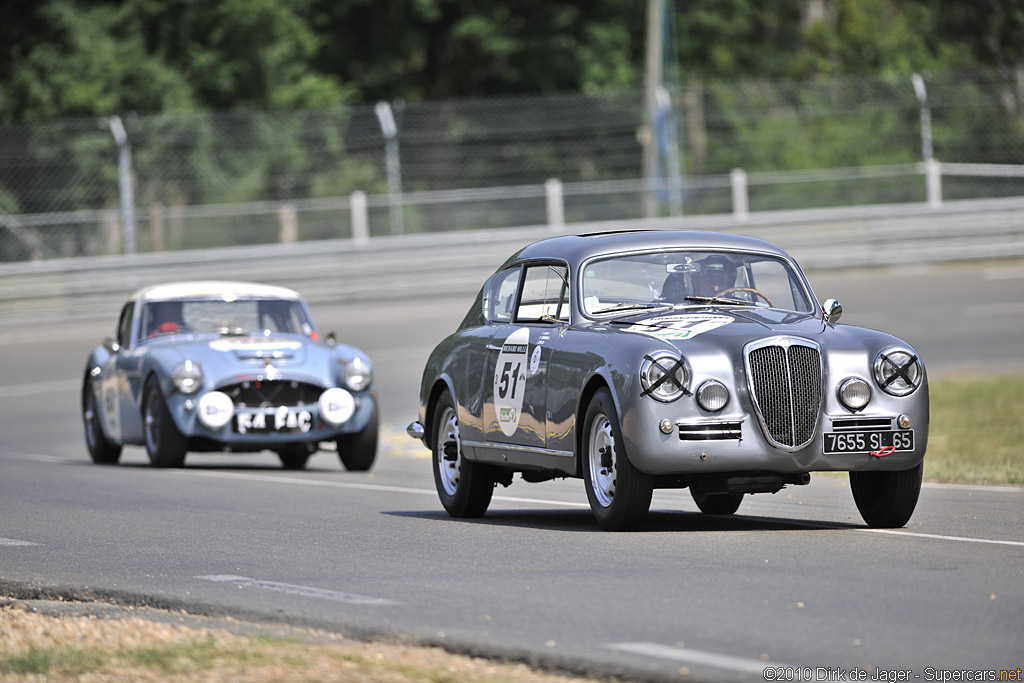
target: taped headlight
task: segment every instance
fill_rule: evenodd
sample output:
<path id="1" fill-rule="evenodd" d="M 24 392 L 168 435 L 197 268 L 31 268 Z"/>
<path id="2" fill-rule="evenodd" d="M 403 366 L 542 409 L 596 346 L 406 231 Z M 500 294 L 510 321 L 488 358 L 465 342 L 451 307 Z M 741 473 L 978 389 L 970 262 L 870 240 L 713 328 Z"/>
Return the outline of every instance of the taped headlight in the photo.
<path id="1" fill-rule="evenodd" d="M 190 360 L 186 360 L 175 367 L 171 376 L 172 381 L 177 390 L 184 394 L 190 394 L 194 393 L 202 387 L 203 381 L 203 377 L 201 365 Z"/>
<path id="2" fill-rule="evenodd" d="M 331 388 L 324 391 L 321 395 L 318 402 L 321 418 L 330 425 L 337 426 L 347 421 L 355 413 L 355 400 L 349 392 L 340 388 Z"/>
<path id="3" fill-rule="evenodd" d="M 907 349 L 898 347 L 891 347 L 880 352 L 874 362 L 874 378 L 879 387 L 885 392 L 895 396 L 905 396 L 914 392 L 920 385 L 923 379 L 923 369 L 917 355 Z"/>
<path id="4" fill-rule="evenodd" d="M 859 378 L 851 377 L 843 381 L 840 385 L 838 391 L 838 397 L 844 406 L 853 411 L 858 411 L 865 407 L 870 400 L 871 396 L 871 390 L 867 382 Z"/>
<path id="5" fill-rule="evenodd" d="M 359 356 L 356 356 L 345 364 L 343 375 L 344 383 L 351 391 L 361 391 L 369 387 L 372 382 L 373 376 L 373 368 L 369 361 Z"/>
<path id="6" fill-rule="evenodd" d="M 228 395 L 219 391 L 212 391 L 203 395 L 198 402 L 198 420 L 209 429 L 218 430 L 225 426 L 232 418 L 234 411 L 234 404 Z"/>
<path id="7" fill-rule="evenodd" d="M 724 408 L 728 402 L 729 398 L 729 391 L 723 383 L 717 380 L 708 380 L 701 384 L 696 393 L 698 404 L 705 410 L 711 412 L 716 412 Z"/>
<path id="8" fill-rule="evenodd" d="M 640 377 L 643 395 L 649 395 L 656 400 L 663 402 L 670 402 L 678 399 L 685 393 L 689 378 L 684 359 L 666 351 L 660 351 L 645 357 L 641 370 Z"/>

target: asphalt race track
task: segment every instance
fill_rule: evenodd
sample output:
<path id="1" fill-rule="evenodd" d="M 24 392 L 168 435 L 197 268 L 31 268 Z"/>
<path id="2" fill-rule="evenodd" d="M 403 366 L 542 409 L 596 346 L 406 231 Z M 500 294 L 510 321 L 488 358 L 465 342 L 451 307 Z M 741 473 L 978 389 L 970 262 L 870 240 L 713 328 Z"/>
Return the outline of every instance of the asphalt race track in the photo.
<path id="1" fill-rule="evenodd" d="M 645 531 L 619 534 L 598 531 L 579 479 L 499 488 L 487 516 L 474 522 L 449 519 L 436 499 L 427 451 L 403 433 L 414 416 L 420 375 L 428 350 L 459 322 L 475 292 L 460 297 L 357 303 L 313 309 L 321 328 L 366 349 L 375 362 L 383 423 L 379 461 L 371 474 L 347 474 L 333 453 L 318 454 L 305 472 L 283 472 L 275 455 L 190 454 L 184 470 L 153 470 L 141 448 L 127 448 L 118 467 L 93 466 L 84 446 L 78 396 L 86 356 L 113 329 L 116 309 L 105 319 L 15 327 L 0 321 L 0 588 L 36 586 L 213 614 L 328 628 L 359 636 L 388 635 L 484 654 L 511 654 L 576 670 L 621 673 L 633 679 L 671 679 L 687 674 L 698 680 L 849 680 L 853 667 L 891 681 L 899 670 L 912 670 L 908 680 L 985 680 L 972 673 L 1024 667 L 1024 488 L 926 485 L 916 512 L 904 530 L 878 531 L 863 526 L 844 476 L 816 475 L 810 485 L 746 498 L 735 517 L 701 516 L 686 491 L 657 491 Z M 890 330 L 918 347 L 933 377 L 965 372 L 1024 372 L 1024 261 L 810 274 L 818 298 L 838 297 L 845 307 L 843 322 Z"/>

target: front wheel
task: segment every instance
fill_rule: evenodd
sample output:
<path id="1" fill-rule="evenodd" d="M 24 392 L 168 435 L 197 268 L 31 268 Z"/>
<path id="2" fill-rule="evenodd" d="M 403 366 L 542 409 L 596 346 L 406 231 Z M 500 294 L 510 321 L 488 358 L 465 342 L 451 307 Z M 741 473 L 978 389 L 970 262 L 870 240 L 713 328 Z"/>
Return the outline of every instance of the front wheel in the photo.
<path id="1" fill-rule="evenodd" d="M 159 386 L 155 378 L 150 378 L 145 385 L 143 408 L 143 423 L 145 447 L 151 463 L 154 467 L 169 468 L 183 466 L 187 449 L 187 441 L 175 424 Z"/>
<path id="2" fill-rule="evenodd" d="M 449 392 L 445 391 L 435 406 L 432 434 L 432 454 L 435 485 L 440 499 L 446 511 L 453 517 L 470 518 L 482 516 L 486 511 L 492 498 L 495 482 L 492 471 L 488 466 L 466 460 L 462 455 L 457 414 L 453 400 Z"/>
<path id="3" fill-rule="evenodd" d="M 587 494 L 591 509 L 600 526 L 608 531 L 631 530 L 638 528 L 649 511 L 653 490 L 653 480 L 651 476 L 640 471 L 632 465 L 626 452 L 616 411 L 611 395 L 607 389 L 601 388 L 595 394 L 588 407 L 584 423 L 582 450 L 583 460 L 582 466 Z"/>
<path id="4" fill-rule="evenodd" d="M 896 528 L 904 526 L 912 515 L 919 497 L 923 473 L 923 462 L 910 470 L 887 472 L 850 472 L 850 483 L 855 502 L 864 520 L 871 528 Z"/>
<path id="5" fill-rule="evenodd" d="M 83 412 L 83 418 L 87 448 L 94 463 L 99 464 L 116 464 L 119 460 L 122 449 L 120 445 L 110 442 L 106 437 L 103 431 L 99 416 L 92 383 L 87 381 L 84 389 Z"/>
<path id="6" fill-rule="evenodd" d="M 347 471 L 369 471 L 374 464 L 377 452 L 378 438 L 378 410 L 375 402 L 371 417 L 366 426 L 359 432 L 339 436 L 336 441 L 338 450 L 339 459 Z"/>

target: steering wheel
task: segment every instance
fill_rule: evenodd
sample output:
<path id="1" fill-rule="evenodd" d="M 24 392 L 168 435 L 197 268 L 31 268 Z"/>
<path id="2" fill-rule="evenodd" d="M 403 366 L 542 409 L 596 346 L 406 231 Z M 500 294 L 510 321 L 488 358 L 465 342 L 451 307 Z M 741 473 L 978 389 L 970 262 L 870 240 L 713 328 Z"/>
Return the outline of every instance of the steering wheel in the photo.
<path id="1" fill-rule="evenodd" d="M 748 292 L 764 300 L 770 307 L 774 307 L 774 304 L 768 296 L 759 290 L 754 288 L 740 287 L 733 287 L 718 293 L 718 296 L 724 296 L 730 293 L 739 291 L 744 292 Z"/>

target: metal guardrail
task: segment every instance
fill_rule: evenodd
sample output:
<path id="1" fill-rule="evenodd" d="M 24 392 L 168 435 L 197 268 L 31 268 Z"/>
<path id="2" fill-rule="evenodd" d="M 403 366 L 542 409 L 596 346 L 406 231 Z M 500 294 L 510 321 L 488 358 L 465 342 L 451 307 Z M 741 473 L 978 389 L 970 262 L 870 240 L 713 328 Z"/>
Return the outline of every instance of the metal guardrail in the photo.
<path id="1" fill-rule="evenodd" d="M 487 275 L 515 250 L 531 242 L 558 234 L 641 229 L 691 229 L 741 233 L 768 239 L 789 251 L 806 270 L 868 267 L 1024 256 L 1024 198 L 946 202 L 937 210 L 922 204 L 889 205 L 752 213 L 742 220 L 733 215 L 720 215 L 576 223 L 554 230 L 547 225 L 444 233 L 378 237 L 362 242 L 338 240 L 117 256 L 82 257 L 0 265 L 0 324 L 16 324 L 32 320 L 114 316 L 127 296 L 138 287 L 160 282 L 188 279 L 228 279 L 253 280 L 292 287 L 316 303 L 475 293 Z"/>

